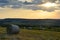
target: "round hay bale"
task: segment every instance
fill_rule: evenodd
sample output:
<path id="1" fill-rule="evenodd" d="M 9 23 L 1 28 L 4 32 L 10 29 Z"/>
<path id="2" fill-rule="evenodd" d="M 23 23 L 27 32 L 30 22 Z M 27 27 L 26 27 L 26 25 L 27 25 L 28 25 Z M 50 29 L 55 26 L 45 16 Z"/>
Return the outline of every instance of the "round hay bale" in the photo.
<path id="1" fill-rule="evenodd" d="M 9 25 L 7 28 L 7 33 L 10 34 L 18 34 L 19 32 L 19 26 L 15 25 L 11 24 L 13 25 Z"/>

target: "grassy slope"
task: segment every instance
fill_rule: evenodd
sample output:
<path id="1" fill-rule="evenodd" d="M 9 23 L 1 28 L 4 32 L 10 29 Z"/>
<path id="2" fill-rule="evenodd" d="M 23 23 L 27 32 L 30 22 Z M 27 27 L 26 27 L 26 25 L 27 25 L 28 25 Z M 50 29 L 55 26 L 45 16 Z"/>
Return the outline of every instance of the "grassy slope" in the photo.
<path id="1" fill-rule="evenodd" d="M 6 36 L 6 34 L 4 34 L 6 31 L 5 28 L 0 28 L 0 38 L 1 40 L 9 40 L 9 38 L 12 38 L 12 37 L 19 38 L 19 40 L 60 40 L 60 32 L 44 31 L 43 30 L 27 30 L 27 29 L 20 29 L 20 33 L 17 35 Z M 4 34 L 4 35 L 3 34 Z M 4 36 L 5 35 L 5 36 Z M 5 39 L 4 39 L 5 38 Z"/>

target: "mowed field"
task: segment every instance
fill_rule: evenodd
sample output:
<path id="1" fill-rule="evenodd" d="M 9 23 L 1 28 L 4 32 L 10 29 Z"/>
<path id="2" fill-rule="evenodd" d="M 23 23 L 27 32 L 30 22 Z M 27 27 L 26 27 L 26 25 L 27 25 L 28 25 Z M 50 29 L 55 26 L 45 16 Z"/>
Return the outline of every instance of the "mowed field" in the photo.
<path id="1" fill-rule="evenodd" d="M 20 29 L 20 33 L 15 35 L 14 33 L 14 35 L 10 35 L 6 34 L 6 28 L 4 28 L 0 27 L 0 40 L 60 40 L 60 32 L 49 31 L 39 30 L 32 30 L 24 29 Z"/>

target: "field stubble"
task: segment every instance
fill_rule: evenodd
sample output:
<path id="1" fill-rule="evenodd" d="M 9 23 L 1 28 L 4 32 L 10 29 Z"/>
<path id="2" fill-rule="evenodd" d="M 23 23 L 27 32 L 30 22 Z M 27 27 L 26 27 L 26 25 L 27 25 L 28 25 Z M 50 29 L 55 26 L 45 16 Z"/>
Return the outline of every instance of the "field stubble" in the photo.
<path id="1" fill-rule="evenodd" d="M 0 40 L 60 40 L 60 32 L 49 31 L 37 30 L 32 30 L 24 29 L 20 29 L 20 33 L 15 35 L 10 35 L 6 34 L 6 28 L 2 28 L 1 26 L 0 31 Z"/>

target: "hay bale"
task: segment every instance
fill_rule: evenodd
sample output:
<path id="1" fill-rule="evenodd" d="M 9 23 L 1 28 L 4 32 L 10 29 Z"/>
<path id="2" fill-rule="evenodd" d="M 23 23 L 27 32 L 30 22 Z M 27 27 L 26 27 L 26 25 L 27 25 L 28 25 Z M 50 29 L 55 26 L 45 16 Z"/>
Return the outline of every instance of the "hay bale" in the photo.
<path id="1" fill-rule="evenodd" d="M 11 24 L 11 26 L 10 24 L 7 28 L 7 33 L 10 34 L 18 34 L 19 32 L 19 26 Z"/>

